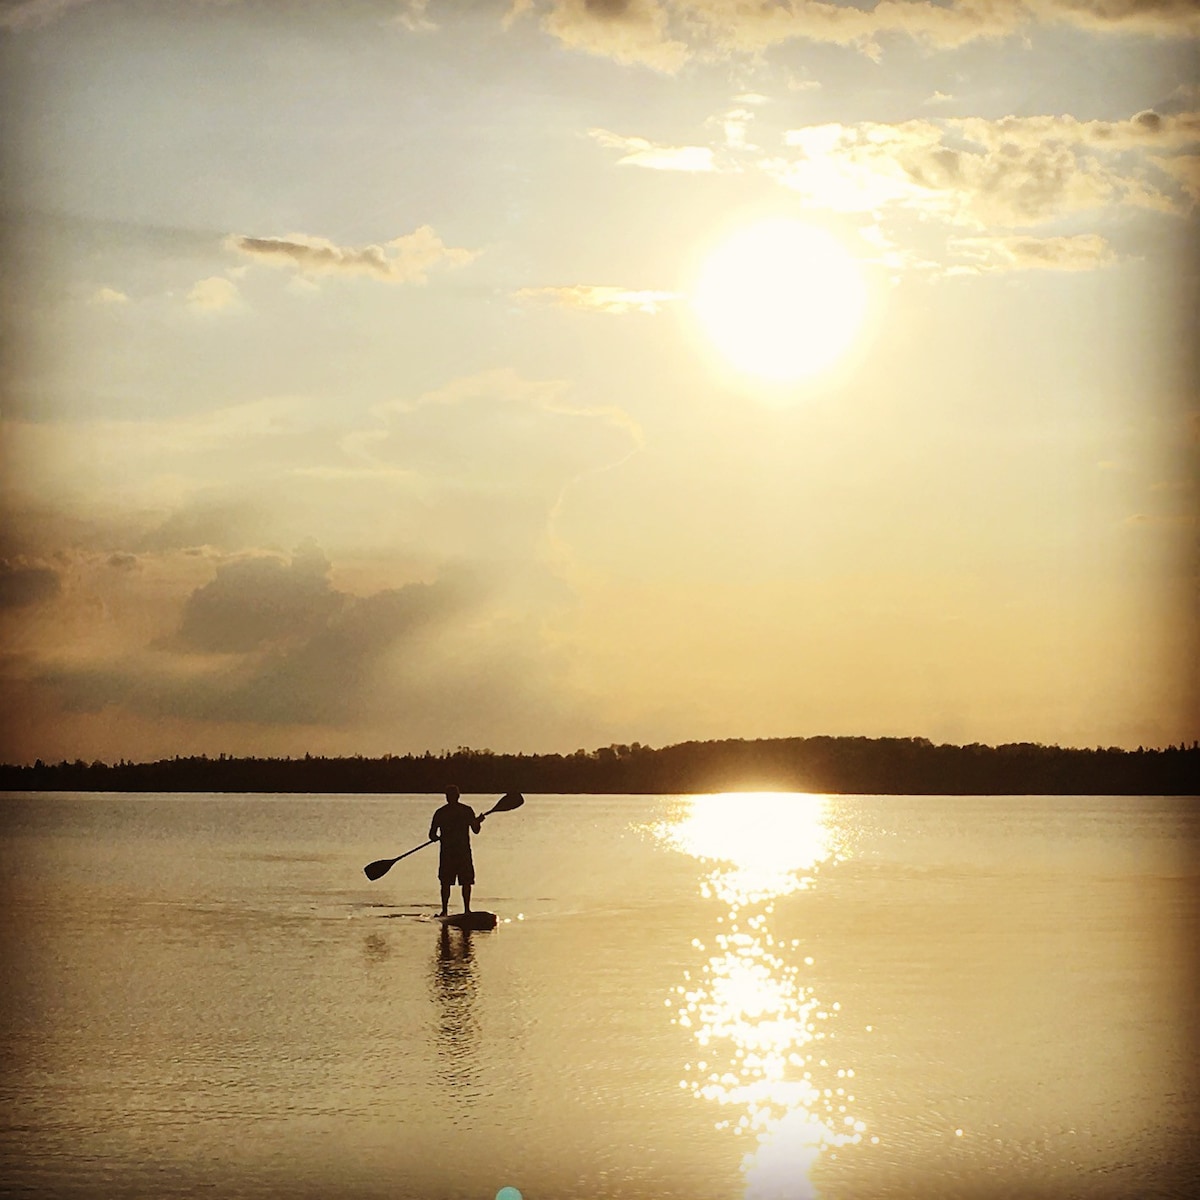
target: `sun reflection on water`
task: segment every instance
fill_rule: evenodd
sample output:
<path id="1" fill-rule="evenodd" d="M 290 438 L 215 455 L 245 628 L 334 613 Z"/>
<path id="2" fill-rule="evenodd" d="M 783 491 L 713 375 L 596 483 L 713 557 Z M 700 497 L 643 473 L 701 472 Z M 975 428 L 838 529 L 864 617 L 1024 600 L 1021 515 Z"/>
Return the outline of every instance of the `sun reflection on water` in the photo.
<path id="1" fill-rule="evenodd" d="M 700 889 L 704 898 L 719 901 L 722 910 L 710 945 L 694 938 L 692 945 L 707 957 L 694 980 L 689 971 L 665 1003 L 676 1011 L 672 1021 L 689 1030 L 697 1045 L 696 1061 L 686 1063 L 680 1086 L 726 1111 L 715 1127 L 753 1136 L 757 1145 L 742 1160 L 747 1200 L 782 1200 L 815 1195 L 809 1173 L 821 1154 L 831 1148 L 861 1141 L 866 1126 L 853 1116 L 853 1069 L 832 1066 L 826 1044 L 839 1004 L 823 1005 L 803 979 L 802 968 L 814 965 L 796 941 L 778 942 L 771 930 L 776 899 L 814 886 L 820 866 L 845 859 L 848 849 L 839 844 L 829 821 L 829 797 L 798 794 L 754 793 L 694 797 L 679 816 L 652 827 L 650 832 L 663 843 L 712 866 Z"/>

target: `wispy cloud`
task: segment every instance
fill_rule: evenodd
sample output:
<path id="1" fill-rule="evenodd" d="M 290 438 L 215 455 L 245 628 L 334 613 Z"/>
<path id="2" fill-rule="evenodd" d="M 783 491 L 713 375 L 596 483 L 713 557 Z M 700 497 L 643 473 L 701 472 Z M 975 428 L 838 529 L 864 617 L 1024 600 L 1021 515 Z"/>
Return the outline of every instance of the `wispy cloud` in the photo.
<path id="1" fill-rule="evenodd" d="M 436 30 L 437 26 L 427 15 L 430 0 L 401 0 L 401 9 L 397 19 L 398 23 L 408 30 L 415 33 L 427 33 Z"/>
<path id="2" fill-rule="evenodd" d="M 1118 204 L 1182 211 L 1182 202 L 1159 184 L 1171 188 L 1170 171 L 1144 153 L 1151 148 L 1165 154 L 1200 142 L 1200 114 L 1142 112 L 1122 121 L 1080 121 L 1068 116 L 911 120 L 898 123 L 826 124 L 789 130 L 784 137 L 789 154 L 762 161 L 762 168 L 814 205 L 842 212 L 878 212 L 888 209 L 908 209 L 965 226 L 1023 228 L 1063 216 Z M 1163 178 L 1155 181 L 1150 172 L 1156 166 Z"/>
<path id="3" fill-rule="evenodd" d="M 90 302 L 95 305 L 106 306 L 121 306 L 129 303 L 129 296 L 122 291 L 105 286 L 96 290 L 90 298 Z"/>
<path id="4" fill-rule="evenodd" d="M 538 13 L 543 29 L 571 48 L 665 71 L 676 71 L 688 60 L 760 53 L 783 43 L 807 41 L 853 47 L 876 60 L 881 57 L 887 39 L 906 38 L 933 49 L 950 50 L 978 40 L 1010 37 L 1040 25 L 1069 25 L 1096 33 L 1186 37 L 1200 35 L 1200 11 L 1191 0 L 954 0 L 942 4 L 919 0 L 881 0 L 864 6 L 817 0 L 788 4 L 745 4 L 722 0 L 516 0 L 509 14 Z"/>
<path id="5" fill-rule="evenodd" d="M 445 479 L 453 488 L 469 482 L 487 488 L 496 480 L 525 481 L 537 488 L 547 484 L 555 488 L 578 473 L 616 461 L 642 445 L 642 432 L 636 421 L 620 407 L 583 405 L 572 400 L 570 386 L 561 380 L 528 380 L 509 368 L 499 368 L 454 380 L 442 387 L 411 398 L 401 398 L 376 406 L 373 412 L 382 427 L 349 436 L 348 449 L 370 465 L 418 466 L 431 479 Z"/>
<path id="6" fill-rule="evenodd" d="M 589 135 L 606 148 L 619 151 L 622 155 L 617 161 L 618 165 L 627 165 L 656 170 L 687 172 L 710 172 L 716 169 L 713 150 L 709 147 L 699 146 L 669 146 L 657 145 L 644 138 L 624 136 L 599 128 L 589 129 Z"/>
<path id="7" fill-rule="evenodd" d="M 53 21 L 69 10 L 89 2 L 89 0 L 5 0 L 0 6 L 0 27 L 16 31 L 38 27 Z"/>
<path id="8" fill-rule="evenodd" d="M 545 303 L 572 309 L 587 310 L 619 315 L 634 312 L 656 315 L 667 304 L 679 299 L 678 292 L 634 290 L 602 285 L 573 285 L 558 287 L 532 287 L 520 289 L 514 293 L 514 298 L 520 301 Z"/>
<path id="9" fill-rule="evenodd" d="M 385 282 L 405 284 L 424 284 L 434 268 L 463 266 L 478 257 L 479 251 L 447 246 L 431 226 L 424 225 L 412 232 L 378 245 L 374 244 L 358 247 L 342 247 L 327 239 L 303 234 L 292 234 L 282 237 L 256 237 L 236 235 L 227 240 L 230 247 L 256 260 L 274 266 L 293 268 L 308 275 L 367 275 Z"/>
<path id="10" fill-rule="evenodd" d="M 240 293 L 236 284 L 231 280 L 222 276 L 212 276 L 197 282 L 188 293 L 187 300 L 189 307 L 198 312 L 213 313 L 232 308 L 239 303 Z"/>
<path id="11" fill-rule="evenodd" d="M 1152 165 L 1175 180 L 1194 204 L 1200 204 L 1200 155 L 1190 155 L 1182 154 L 1171 157 L 1151 156 L 1150 161 Z"/>
<path id="12" fill-rule="evenodd" d="M 289 397 L 274 397 L 199 413 L 152 419 L 121 419 L 0 422 L 0 440 L 10 452 L 4 483 L 8 495 L 25 506 L 49 491 L 62 503 L 66 498 L 92 494 L 104 497 L 106 507 L 128 505 L 143 510 L 171 503 L 197 479 L 216 471 L 217 476 L 252 466 L 259 476 L 279 470 L 282 465 L 324 461 L 328 451 L 327 417 L 308 401 Z"/>
<path id="13" fill-rule="evenodd" d="M 1008 271 L 1038 269 L 1077 271 L 1094 269 L 1115 262 L 1115 256 L 1109 243 L 1097 234 L 1039 238 L 1028 236 L 1001 236 L 951 239 L 950 250 L 967 260 L 969 271 Z"/>
<path id="14" fill-rule="evenodd" d="M 54 599 L 62 590 L 58 571 L 48 566 L 20 561 L 0 560 L 0 610 L 16 608 L 32 607 Z"/>
<path id="15" fill-rule="evenodd" d="M 653 0 L 550 0 L 549 4 L 531 0 L 513 0 L 505 24 L 527 13 L 540 13 L 542 27 L 565 46 L 626 64 L 645 66 L 666 73 L 674 73 L 693 55 L 693 49 L 685 40 L 669 31 L 672 5 Z"/>
<path id="16" fill-rule="evenodd" d="M 818 42 L 856 48 L 875 59 L 882 55 L 881 39 L 907 38 L 933 49 L 953 49 L 977 40 L 1010 37 L 1041 25 L 1066 25 L 1098 34 L 1194 37 L 1200 34 L 1200 13 L 1192 0 L 945 0 L 881 0 L 862 6 L 826 0 L 801 0 L 788 4 L 739 3 L 735 0 L 511 0 L 501 22 L 506 29 L 525 16 L 533 16 L 547 33 L 571 49 L 672 74 L 689 61 L 760 52 L 788 42 Z M 0 0 L 0 27 L 18 31 L 42 26 L 91 0 Z M 399 0 L 395 24 L 417 33 L 437 28 L 428 16 L 429 0 Z"/>

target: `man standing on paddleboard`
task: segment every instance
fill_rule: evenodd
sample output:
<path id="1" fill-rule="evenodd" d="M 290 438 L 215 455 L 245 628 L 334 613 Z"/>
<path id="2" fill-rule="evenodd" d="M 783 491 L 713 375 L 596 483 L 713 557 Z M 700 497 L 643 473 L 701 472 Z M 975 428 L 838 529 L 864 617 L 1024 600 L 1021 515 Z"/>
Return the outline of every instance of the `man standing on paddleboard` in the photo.
<path id="1" fill-rule="evenodd" d="M 441 888 L 441 916 L 447 916 L 451 888 L 456 883 L 460 885 L 465 913 L 470 913 L 470 897 L 475 878 L 470 839 L 471 832 L 479 834 L 485 815 L 476 816 L 472 808 L 460 802 L 460 790 L 455 786 L 448 786 L 445 792 L 447 803 L 438 809 L 433 816 L 429 832 L 429 840 L 438 841 L 440 846 L 439 877 Z"/>

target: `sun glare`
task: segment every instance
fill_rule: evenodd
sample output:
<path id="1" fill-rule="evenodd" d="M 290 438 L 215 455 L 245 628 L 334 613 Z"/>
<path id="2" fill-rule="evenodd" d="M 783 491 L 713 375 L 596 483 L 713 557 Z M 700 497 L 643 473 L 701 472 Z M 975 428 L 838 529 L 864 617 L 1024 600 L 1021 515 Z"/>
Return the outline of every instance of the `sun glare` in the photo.
<path id="1" fill-rule="evenodd" d="M 818 998 L 811 954 L 801 940 L 782 937 L 775 904 L 790 894 L 813 887 L 820 867 L 844 861 L 848 853 L 828 796 L 781 793 L 744 793 L 694 797 L 650 831 L 664 844 L 705 862 L 707 875 L 699 882 L 702 897 L 717 901 L 716 923 L 708 942 L 692 939 L 700 960 L 664 1002 L 674 1010 L 673 1023 L 690 1034 L 694 1044 L 679 1082 L 697 1098 L 715 1104 L 715 1127 L 752 1138 L 753 1146 L 742 1158 L 747 1200 L 816 1196 L 810 1175 L 822 1153 L 862 1142 L 867 1126 L 854 1115 L 853 1068 L 836 1066 L 835 1019 L 841 1005 Z"/>
<path id="2" fill-rule="evenodd" d="M 691 299 L 702 327 L 718 351 L 738 370 L 775 382 L 797 381 L 817 374 L 831 366 L 852 345 L 866 310 L 866 289 L 855 260 L 832 235 L 794 220 L 782 218 L 761 221 L 734 234 L 710 254 L 701 269 Z"/>

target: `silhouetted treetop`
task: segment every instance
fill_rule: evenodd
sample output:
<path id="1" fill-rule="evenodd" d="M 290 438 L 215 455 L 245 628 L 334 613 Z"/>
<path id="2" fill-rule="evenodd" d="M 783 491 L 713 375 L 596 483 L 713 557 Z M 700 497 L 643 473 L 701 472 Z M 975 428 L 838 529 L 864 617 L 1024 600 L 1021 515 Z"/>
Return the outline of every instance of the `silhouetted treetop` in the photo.
<path id="1" fill-rule="evenodd" d="M 467 793 L 662 794 L 776 790 L 858 794 L 1083 794 L 1196 795 L 1200 748 L 1197 744 L 1131 751 L 1118 748 L 1072 749 L 1036 743 L 937 745 L 924 738 L 818 737 L 748 740 L 691 741 L 655 749 L 636 742 L 568 754 L 504 754 L 462 746 L 439 754 L 329 757 L 306 754 L 301 758 L 177 756 L 148 763 L 84 761 L 0 766 L 0 790 L 162 792 L 437 793 L 450 781 Z"/>

